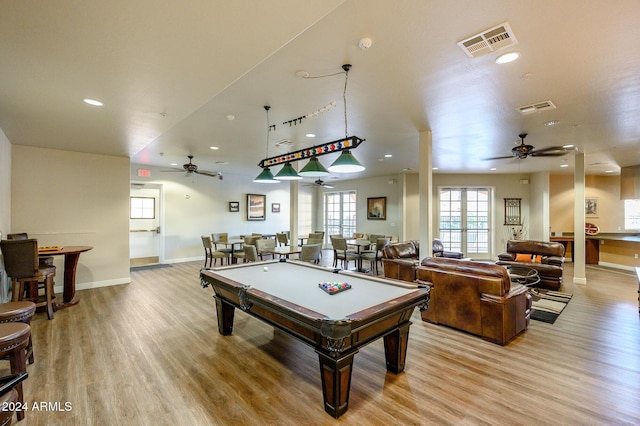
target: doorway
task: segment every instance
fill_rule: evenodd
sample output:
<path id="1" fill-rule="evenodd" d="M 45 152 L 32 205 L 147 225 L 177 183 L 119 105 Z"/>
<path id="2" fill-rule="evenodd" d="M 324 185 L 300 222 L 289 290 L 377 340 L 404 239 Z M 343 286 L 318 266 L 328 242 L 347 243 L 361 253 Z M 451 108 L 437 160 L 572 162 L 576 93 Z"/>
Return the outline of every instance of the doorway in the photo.
<path id="1" fill-rule="evenodd" d="M 491 189 L 486 188 L 461 187 L 463 188 L 440 188 L 439 193 L 439 237 L 443 242 L 445 250 L 463 252 L 468 257 L 483 259 L 490 258 L 489 247 L 490 247 Z"/>
<path id="2" fill-rule="evenodd" d="M 161 228 L 160 224 L 161 206 L 161 199 L 162 185 L 145 183 L 131 183 L 130 196 L 130 266 L 141 266 L 161 263 Z"/>

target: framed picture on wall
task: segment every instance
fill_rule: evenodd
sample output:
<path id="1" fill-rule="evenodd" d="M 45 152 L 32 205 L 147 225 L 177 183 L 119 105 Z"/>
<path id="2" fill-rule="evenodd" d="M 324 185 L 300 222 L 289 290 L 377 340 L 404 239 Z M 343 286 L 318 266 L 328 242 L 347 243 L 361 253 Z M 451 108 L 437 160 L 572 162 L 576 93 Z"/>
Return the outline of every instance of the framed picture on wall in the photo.
<path id="1" fill-rule="evenodd" d="M 239 202 L 233 201 L 231 202 L 229 202 L 229 212 L 239 212 Z"/>
<path id="2" fill-rule="evenodd" d="M 280 213 L 280 203 L 272 203 L 271 208 L 272 206 L 272 213 Z"/>
<path id="3" fill-rule="evenodd" d="M 367 198 L 367 219 L 372 220 L 386 220 L 386 197 L 377 197 L 373 198 Z"/>
<path id="4" fill-rule="evenodd" d="M 262 194 L 247 194 L 247 220 L 252 221 L 264 221 L 266 218 L 266 195 Z"/>
<path id="5" fill-rule="evenodd" d="M 588 217 L 599 217 L 599 199 L 597 198 L 585 198 L 585 216 Z"/>

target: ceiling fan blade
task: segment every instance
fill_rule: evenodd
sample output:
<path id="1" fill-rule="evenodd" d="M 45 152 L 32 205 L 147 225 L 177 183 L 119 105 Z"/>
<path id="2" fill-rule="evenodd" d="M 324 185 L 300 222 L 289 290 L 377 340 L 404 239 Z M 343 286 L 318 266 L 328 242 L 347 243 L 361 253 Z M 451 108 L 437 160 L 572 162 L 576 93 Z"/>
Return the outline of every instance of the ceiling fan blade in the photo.
<path id="1" fill-rule="evenodd" d="M 220 174 L 216 172 L 213 172 L 201 170 L 196 170 L 195 173 L 204 175 L 214 177 L 218 177 Z"/>
<path id="2" fill-rule="evenodd" d="M 505 156 L 501 156 L 495 157 L 485 158 L 482 160 L 491 160 L 502 159 L 517 158 L 516 156 L 512 155 L 509 155 Z"/>
<path id="3" fill-rule="evenodd" d="M 560 146 L 552 146 L 554 147 L 549 147 L 531 151 L 528 155 L 535 156 L 561 156 L 567 154 L 568 152 L 566 149 Z"/>

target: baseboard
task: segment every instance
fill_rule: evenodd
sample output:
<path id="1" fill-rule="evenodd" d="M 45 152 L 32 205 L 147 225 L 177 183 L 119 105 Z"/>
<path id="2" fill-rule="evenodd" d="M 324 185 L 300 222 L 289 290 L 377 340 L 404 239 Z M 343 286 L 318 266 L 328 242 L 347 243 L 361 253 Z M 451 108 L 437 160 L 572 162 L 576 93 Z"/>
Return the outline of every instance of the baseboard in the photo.
<path id="1" fill-rule="evenodd" d="M 598 262 L 598 265 L 612 268 L 619 269 L 627 270 L 632 272 L 636 271 L 634 266 L 629 266 L 611 263 L 609 262 Z"/>
<path id="2" fill-rule="evenodd" d="M 76 290 L 83 290 L 116 285 L 129 284 L 131 281 L 130 277 L 125 277 L 109 280 L 99 281 L 84 283 L 76 283 Z M 56 293 L 63 293 L 64 286 L 63 285 L 55 286 L 54 289 Z"/>
<path id="3" fill-rule="evenodd" d="M 188 262 L 199 261 L 204 262 L 204 256 L 200 256 L 196 257 L 187 258 L 171 259 L 166 259 L 162 262 L 164 263 L 183 263 Z"/>

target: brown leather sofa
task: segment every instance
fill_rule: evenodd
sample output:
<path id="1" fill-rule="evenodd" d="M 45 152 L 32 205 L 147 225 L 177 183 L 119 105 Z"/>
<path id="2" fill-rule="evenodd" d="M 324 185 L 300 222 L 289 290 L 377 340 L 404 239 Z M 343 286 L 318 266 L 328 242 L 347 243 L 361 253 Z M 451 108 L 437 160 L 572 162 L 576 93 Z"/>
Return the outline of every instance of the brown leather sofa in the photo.
<path id="1" fill-rule="evenodd" d="M 497 264 L 505 266 L 514 265 L 528 267 L 536 270 L 540 278 L 540 282 L 537 286 L 555 290 L 560 289 L 562 285 L 564 258 L 565 247 L 559 242 L 550 242 L 527 240 L 507 240 L 506 252 L 499 254 Z M 539 263 L 535 261 L 516 261 L 517 254 L 534 255 L 541 261 Z"/>
<path id="2" fill-rule="evenodd" d="M 415 281 L 415 269 L 419 263 L 419 242 L 415 241 L 406 241 L 397 243 L 389 244 L 383 249 L 382 256 L 383 269 L 385 277 L 407 281 Z"/>
<path id="3" fill-rule="evenodd" d="M 425 258 L 416 270 L 417 282 L 431 287 L 431 298 L 429 308 L 421 313 L 423 321 L 444 325 L 480 336 L 484 339 L 497 344 L 504 345 L 514 337 L 528 328 L 530 318 L 531 298 L 526 287 L 519 284 L 512 284 L 506 269 L 496 264 L 444 258 Z"/>

